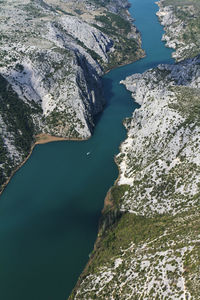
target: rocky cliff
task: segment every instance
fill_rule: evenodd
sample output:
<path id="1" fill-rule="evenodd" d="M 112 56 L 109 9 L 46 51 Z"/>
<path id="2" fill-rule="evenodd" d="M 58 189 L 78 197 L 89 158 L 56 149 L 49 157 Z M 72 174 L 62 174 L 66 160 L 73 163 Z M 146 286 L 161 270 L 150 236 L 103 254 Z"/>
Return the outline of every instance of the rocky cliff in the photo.
<path id="1" fill-rule="evenodd" d="M 185 1 L 175 0 L 162 0 L 158 2 L 159 10 L 157 14 L 161 22 L 164 27 L 165 33 L 163 36 L 163 40 L 166 41 L 167 46 L 175 49 L 175 53 L 174 51 L 173 56 L 178 62 L 182 59 L 193 57 L 199 54 L 200 42 L 200 4 L 198 0 Z"/>
<path id="2" fill-rule="evenodd" d="M 77 288 L 72 295 L 70 299 L 195 299 L 199 299 L 200 275 L 199 265 L 200 251 L 199 219 L 200 215 L 199 207 L 200 191 L 200 118 L 200 56 L 172 65 L 161 65 L 142 74 L 132 75 L 122 82 L 141 106 L 140 108 L 135 110 L 132 117 L 125 120 L 124 124 L 127 130 L 127 138 L 122 144 L 116 159 L 119 169 L 119 177 L 116 184 L 109 192 L 105 203 L 104 214 L 95 248 L 91 256 L 91 260 L 81 277 Z"/>
<path id="3" fill-rule="evenodd" d="M 2 104 L 0 110 L 1 127 L 0 132 L 0 155 L 1 159 L 0 166 L 0 185 L 4 183 L 13 171 L 25 158 L 28 154 L 37 134 L 43 133 L 60 137 L 84 139 L 90 137 L 94 126 L 94 116 L 103 109 L 104 103 L 101 84 L 101 76 L 107 69 L 126 62 L 137 59 L 143 55 L 140 45 L 140 35 L 132 24 L 127 8 L 129 3 L 125 0 L 111 1 L 89 1 L 83 0 L 75 1 L 35 0 L 18 0 L 14 2 L 10 1 L 0 1 L 1 16 L 0 63 L 0 100 Z"/>
<path id="4" fill-rule="evenodd" d="M 199 293 L 200 283 L 200 221 L 200 151 L 200 65 L 199 46 L 199 1 L 182 1 L 160 0 L 158 16 L 165 30 L 163 38 L 168 46 L 175 49 L 173 56 L 179 63 L 172 65 L 161 65 L 142 74 L 132 75 L 121 82 L 131 92 L 134 100 L 142 106 L 135 110 L 132 117 L 125 120 L 124 125 L 127 130 L 127 139 L 121 144 L 120 152 L 115 159 L 119 169 L 119 176 L 115 184 L 108 193 L 106 199 L 97 240 L 89 262 L 80 278 L 78 283 L 69 299 L 136 299 L 200 299 Z"/>

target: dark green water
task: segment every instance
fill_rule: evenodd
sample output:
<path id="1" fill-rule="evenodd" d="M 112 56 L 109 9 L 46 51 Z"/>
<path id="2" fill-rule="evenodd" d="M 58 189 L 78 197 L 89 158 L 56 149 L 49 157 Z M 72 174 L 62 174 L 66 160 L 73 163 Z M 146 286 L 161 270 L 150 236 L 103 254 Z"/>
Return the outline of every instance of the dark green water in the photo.
<path id="1" fill-rule="evenodd" d="M 155 15 L 157 7 L 152 0 L 131 0 L 133 6 L 130 10 L 136 20 L 136 25 L 142 34 L 143 45 L 148 57 L 135 63 L 113 70 L 104 77 L 104 89 L 107 101 L 107 106 L 99 118 L 93 137 L 89 141 L 79 142 L 59 142 L 37 146 L 29 160 L 12 179 L 1 197 L 0 208 L 0 300 L 65 300 L 76 283 L 78 277 L 87 261 L 96 238 L 98 221 L 106 193 L 118 175 L 117 168 L 112 157 L 117 153 L 121 141 L 125 139 L 126 133 L 122 125 L 122 121 L 125 117 L 130 116 L 137 106 L 123 86 L 119 85 L 119 81 L 132 73 L 141 72 L 162 62 L 173 62 L 170 58 L 171 50 L 165 48 L 161 41 L 162 29 Z M 92 152 L 87 157 L 86 152 Z"/>

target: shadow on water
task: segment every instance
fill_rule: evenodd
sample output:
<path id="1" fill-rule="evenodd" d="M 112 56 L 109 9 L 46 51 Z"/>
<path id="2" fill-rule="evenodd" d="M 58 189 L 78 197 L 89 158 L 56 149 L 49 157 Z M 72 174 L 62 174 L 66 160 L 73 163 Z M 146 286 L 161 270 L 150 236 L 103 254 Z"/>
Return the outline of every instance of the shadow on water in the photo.
<path id="1" fill-rule="evenodd" d="M 147 56 L 139 61 L 113 70 L 104 76 L 103 81 L 104 92 L 107 103 L 103 112 L 96 117 L 94 134 L 90 140 L 79 142 L 56 142 L 35 147 L 30 159 L 26 163 L 12 179 L 2 195 L 0 203 L 0 264 L 0 299 L 5 300 L 65 300 L 70 293 L 87 261 L 97 235 L 98 220 L 102 209 L 105 196 L 110 186 L 112 186 L 118 175 L 118 169 L 114 162 L 114 156 L 119 150 L 119 146 L 126 136 L 126 131 L 122 124 L 123 119 L 130 116 L 136 107 L 140 107 L 132 100 L 131 95 L 119 81 L 134 73 L 140 73 L 149 68 L 155 67 L 158 63 L 171 63 L 171 50 L 165 48 L 161 38 L 163 32 L 155 14 L 157 8 L 152 0 L 130 0 L 133 6 L 130 10 L 136 21 L 136 25 L 142 33 L 143 43 Z"/>
<path id="2" fill-rule="evenodd" d="M 104 78 L 106 77 L 102 78 L 103 93 L 103 97 L 105 98 L 106 102 L 104 106 L 104 111 L 99 113 L 94 117 L 94 121 L 95 127 L 101 120 L 103 116 L 105 109 L 112 105 L 110 100 L 113 96 L 114 98 L 114 93 L 112 92 L 113 84 L 113 80 L 109 78 Z"/>
<path id="3" fill-rule="evenodd" d="M 109 105 L 109 99 L 111 99 L 114 95 L 113 90 L 112 92 L 113 84 L 113 80 L 110 78 L 106 78 L 105 76 L 102 80 L 104 92 L 104 95 L 107 100 L 107 105 Z"/>

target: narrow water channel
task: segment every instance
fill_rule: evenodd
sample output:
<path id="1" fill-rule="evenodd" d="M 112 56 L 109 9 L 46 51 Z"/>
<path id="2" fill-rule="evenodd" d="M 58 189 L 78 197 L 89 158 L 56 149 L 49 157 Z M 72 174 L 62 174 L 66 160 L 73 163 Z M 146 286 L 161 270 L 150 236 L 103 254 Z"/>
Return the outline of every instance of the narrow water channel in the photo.
<path id="1" fill-rule="evenodd" d="M 118 175 L 118 171 L 113 159 L 119 148 L 120 142 L 126 138 L 126 132 L 122 125 L 122 121 L 125 117 L 130 116 L 137 106 L 131 98 L 130 93 L 125 90 L 124 86 L 120 85 L 119 81 L 129 75 L 155 66 L 159 63 L 171 62 L 171 50 L 166 48 L 161 41 L 162 29 L 155 14 L 158 9 L 153 0 L 131 0 L 132 7 L 130 11 L 136 21 L 136 25 L 142 34 L 143 47 L 147 53 L 147 57 L 135 63 L 116 69 L 105 75 L 103 81 L 107 104 L 106 108 L 99 118 L 93 136 L 90 140 L 81 142 L 58 142 L 37 146 L 34 150 L 32 156 L 12 179 L 1 197 L 0 204 L 0 300 L 66 300 L 69 295 L 86 263 L 96 238 L 98 221 L 106 193 Z"/>

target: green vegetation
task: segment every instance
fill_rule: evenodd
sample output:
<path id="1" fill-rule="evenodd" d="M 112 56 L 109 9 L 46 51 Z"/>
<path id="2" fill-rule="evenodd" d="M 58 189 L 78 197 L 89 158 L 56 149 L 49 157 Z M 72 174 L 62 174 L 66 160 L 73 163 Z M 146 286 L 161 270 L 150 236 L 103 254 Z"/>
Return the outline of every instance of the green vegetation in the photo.
<path id="1" fill-rule="evenodd" d="M 64 15 L 68 15 L 73 16 L 73 14 L 68 12 L 64 10 L 58 6 L 55 7 L 56 11 L 58 11 L 64 14 Z"/>
<path id="2" fill-rule="evenodd" d="M 80 135 L 75 128 L 76 124 L 81 123 L 79 124 L 81 128 L 82 126 L 82 124 L 79 119 L 76 118 L 76 116 L 75 112 L 69 111 L 71 112 L 63 111 L 59 111 L 55 108 L 46 118 L 45 121 L 51 131 L 52 129 L 52 134 L 54 134 L 55 136 L 56 129 L 59 134 L 60 130 L 59 130 L 62 126 L 62 131 L 66 133 L 64 134 L 68 137 L 73 137 L 78 138 L 81 136 Z"/>
<path id="3" fill-rule="evenodd" d="M 23 72 L 24 68 L 24 66 L 18 63 L 17 63 L 15 67 L 15 70 L 21 72 Z"/>
<path id="4" fill-rule="evenodd" d="M 97 24 L 93 24 L 93 26 L 109 36 L 113 40 L 114 44 L 115 52 L 108 53 L 109 57 L 109 61 L 108 64 L 104 65 L 105 71 L 115 67 L 117 65 L 124 64 L 137 59 L 141 56 L 142 52 L 136 52 L 139 50 L 140 46 L 138 41 L 132 37 L 129 38 L 128 36 L 131 32 L 131 24 L 129 21 L 118 15 L 113 13 L 107 12 L 106 14 L 97 16 L 95 18 Z"/>
<path id="5" fill-rule="evenodd" d="M 83 14 L 81 13 L 83 12 L 79 9 L 74 9 L 74 12 L 78 14 L 79 15 Z"/>
<path id="6" fill-rule="evenodd" d="M 30 150 L 32 144 L 34 140 L 33 136 L 34 134 L 34 125 L 31 116 L 32 113 L 38 113 L 40 110 L 36 103 L 30 103 L 30 106 L 22 101 L 18 96 L 13 90 L 11 86 L 4 77 L 0 75 L 0 114 L 5 124 L 6 128 L 1 128 L 0 141 L 0 164 L 3 164 L 3 169 L 0 169 L 0 184 L 2 185 L 6 180 L 9 176 L 11 172 L 13 163 L 8 155 L 8 151 L 5 146 L 2 138 L 4 129 L 11 134 L 10 141 L 22 155 L 24 159 L 28 154 Z M 22 69 L 22 66 L 17 66 Z"/>
<path id="7" fill-rule="evenodd" d="M 191 239 L 198 237 L 200 225 L 199 215 L 200 211 L 193 208 L 188 212 L 182 213 L 175 217 L 168 215 L 158 215 L 152 218 L 148 218 L 143 216 L 138 216 L 134 214 L 124 213 L 120 219 L 112 226 L 105 231 L 97 247 L 97 251 L 93 253 L 95 259 L 93 259 L 88 272 L 93 272 L 93 269 L 99 269 L 103 264 L 108 263 L 110 259 L 120 254 L 122 249 L 127 249 L 131 243 L 138 245 L 141 243 L 149 242 L 157 238 L 159 239 L 154 244 L 154 248 L 157 250 L 162 249 L 162 251 L 168 249 L 167 242 L 169 238 L 175 241 L 177 238 L 177 242 L 173 248 L 175 249 L 182 245 L 183 237 L 189 235 Z M 165 232 L 168 232 L 164 237 L 160 238 Z M 179 245 L 179 240 L 181 240 L 181 245 Z M 199 246 L 198 242 L 196 246 Z"/>
<path id="8" fill-rule="evenodd" d="M 177 38 L 186 46 L 188 45 L 190 49 L 187 48 L 182 54 L 183 58 L 193 57 L 199 54 L 200 42 L 200 1 L 198 0 L 189 0 L 191 1 L 185 0 L 166 0 L 162 2 L 164 6 L 170 5 L 173 9 L 176 16 L 180 23 L 184 24 L 184 25 L 182 33 L 181 35 L 180 32 Z"/>
<path id="9" fill-rule="evenodd" d="M 91 4 L 95 4 L 95 5 L 103 7 L 102 6 L 104 7 L 110 3 L 112 1 L 110 0 L 88 0 Z"/>
<path id="10" fill-rule="evenodd" d="M 142 216 L 137 216 L 133 214 L 124 213 L 120 219 L 112 226 L 105 231 L 102 237 L 97 246 L 96 250 L 93 254 L 92 262 L 89 266 L 88 273 L 93 273 L 99 270 L 100 267 L 105 264 L 109 264 L 110 259 L 116 257 L 121 254 L 121 248 L 125 249 L 129 247 L 130 243 L 133 242 L 137 244 L 141 242 L 144 242 L 151 237 L 154 238 L 158 235 L 163 233 L 164 229 L 163 223 L 161 220 L 157 219 L 146 218 Z"/>
<path id="11" fill-rule="evenodd" d="M 90 54 L 92 58 L 98 62 L 100 64 L 104 63 L 103 62 L 102 59 L 94 50 L 90 49 L 87 47 L 86 47 L 84 43 L 78 39 L 76 39 L 77 44 L 78 44 L 82 47 Z"/>
<path id="12" fill-rule="evenodd" d="M 5 148 L 4 143 L 2 138 L 0 135 L 0 164 L 3 164 L 5 162 L 7 155 L 6 146 Z"/>
<path id="13" fill-rule="evenodd" d="M 200 245 L 199 237 L 200 227 L 200 186 L 199 179 L 200 169 L 198 161 L 199 142 L 198 138 L 200 109 L 200 98 L 199 89 L 186 86 L 177 86 L 175 81 L 171 87 L 170 70 L 153 69 L 143 78 L 154 82 L 151 86 L 153 95 L 153 84 L 156 88 L 163 88 L 163 99 L 164 105 L 154 113 L 149 108 L 153 101 L 160 101 L 159 97 L 151 96 L 143 105 L 144 114 L 146 118 L 146 125 L 161 115 L 165 120 L 160 119 L 157 126 L 153 127 L 152 132 L 147 135 L 140 131 L 142 127 L 143 113 L 138 112 L 137 118 L 127 119 L 125 123 L 130 129 L 130 124 L 134 124 L 134 129 L 130 135 L 137 147 L 128 147 L 115 159 L 118 164 L 125 158 L 127 167 L 124 177 L 133 178 L 133 185 L 116 185 L 112 187 L 106 198 L 97 241 L 90 257 L 91 259 L 80 278 L 77 288 L 78 293 L 74 290 L 70 299 L 96 299 L 101 300 L 110 298 L 124 300 L 131 299 L 171 299 L 170 297 L 181 299 L 183 295 L 187 299 L 199 299 L 200 281 L 199 277 Z M 198 71 L 191 74 L 191 79 L 197 78 Z M 165 119 L 164 112 L 169 113 Z"/>
<path id="14" fill-rule="evenodd" d="M 194 88 L 182 86 L 174 86 L 176 87 L 171 87 L 171 91 L 175 92 L 177 102 L 173 103 L 170 104 L 170 108 L 172 108 L 176 110 L 180 112 L 182 116 L 186 117 L 186 120 L 184 124 L 188 124 L 196 122 L 195 123 L 199 125 L 200 125 L 200 91 L 198 88 Z"/>
<path id="15" fill-rule="evenodd" d="M 109 59 L 109 63 L 104 63 L 101 58 L 94 50 L 87 48 L 83 42 L 77 39 L 76 38 L 76 42 L 88 52 L 92 57 L 95 60 L 103 67 L 105 71 L 115 67 L 120 64 L 124 64 L 128 62 L 136 60 L 140 56 L 137 52 L 140 47 L 137 41 L 133 38 L 128 38 L 128 35 L 131 31 L 131 23 L 122 17 L 118 15 L 113 13 L 108 12 L 102 15 L 95 16 L 95 19 L 98 24 L 93 24 L 93 26 L 110 37 L 113 41 L 113 44 L 116 51 L 108 53 Z M 102 24 L 100 27 L 100 23 Z"/>
<path id="16" fill-rule="evenodd" d="M 165 6 L 170 5 L 175 6 L 173 7 L 188 6 L 193 5 L 196 7 L 194 8 L 200 9 L 200 1 L 198 0 L 164 0 L 163 3 Z"/>
<path id="17" fill-rule="evenodd" d="M 23 102 L 13 90 L 12 88 L 2 76 L 0 76 L 0 112 L 4 122 L 7 126 L 8 131 L 12 132 L 14 139 L 14 143 L 17 149 L 22 150 L 25 154 L 25 155 L 29 152 L 32 141 L 33 141 L 34 127 L 33 123 L 30 117 L 32 110 L 28 105 Z"/>
<path id="18" fill-rule="evenodd" d="M 120 42 L 116 44 L 115 45 L 116 52 L 112 54 L 113 53 L 110 54 L 108 66 L 107 68 L 110 69 L 114 68 L 116 65 L 117 64 L 119 65 L 134 61 L 141 57 L 137 52 L 139 48 L 138 44 L 137 43 L 134 39 L 130 39 L 123 37 L 125 38 L 119 38 Z"/>
<path id="19" fill-rule="evenodd" d="M 47 3 L 43 1 L 30 0 L 29 3 L 21 3 L 17 1 L 11 10 L 9 5 L 4 5 L 5 13 L 3 17 L 3 21 L 7 26 L 7 33 L 0 35 L 2 50 L 0 54 L 0 65 L 24 76 L 28 76 L 29 70 L 23 66 L 22 61 L 30 61 L 34 71 L 41 69 L 43 79 L 41 83 L 44 89 L 50 90 L 50 97 L 53 99 L 59 97 L 59 89 L 55 95 L 50 86 L 55 79 L 57 84 L 63 88 L 63 77 L 70 85 L 75 78 L 77 70 L 75 66 L 77 62 L 83 70 L 87 83 L 82 80 L 77 81 L 78 87 L 82 92 L 80 97 L 84 97 L 88 91 L 86 86 L 88 82 L 94 88 L 95 96 L 101 98 L 100 86 L 97 74 L 91 74 L 91 67 L 86 63 L 87 58 L 81 55 L 80 61 L 75 49 L 76 42 L 80 45 L 106 70 L 121 64 L 137 59 L 139 55 L 135 54 L 139 47 L 135 39 L 127 37 L 127 35 L 131 36 L 132 31 L 131 22 L 127 21 L 125 16 L 126 12 L 115 0 L 89 0 L 82 4 L 78 3 Z M 39 127 L 44 125 L 46 133 L 59 135 L 61 134 L 71 137 L 80 137 L 79 131 L 85 127 L 85 125 L 71 108 L 64 108 L 64 103 L 62 112 L 55 110 L 49 114 L 47 118 L 43 117 L 40 105 L 26 99 L 24 101 L 16 94 L 9 83 L 1 75 L 0 80 L 0 115 L 3 121 L 3 127 L 0 133 L 0 168 L 1 183 L 6 181 L 5 180 L 16 165 L 20 163 L 22 159 L 26 157 L 34 140 L 34 133 L 39 131 Z M 66 37 L 67 31 L 63 29 L 62 19 L 63 15 L 82 15 L 83 21 L 88 22 L 86 14 L 88 8 L 92 8 L 91 15 L 93 18 L 96 13 L 96 21 L 99 24 L 95 26 L 104 32 L 108 33 L 114 41 L 109 45 L 112 46 L 114 42 L 116 50 L 110 54 L 109 65 L 103 62 L 101 57 L 92 49 L 87 48 L 81 41 L 75 40 L 74 46 L 68 44 L 68 39 L 66 39 L 66 49 L 60 45 L 56 46 L 56 39 L 61 39 Z M 90 106 L 89 116 L 86 121 L 91 128 L 93 128 L 93 120 L 92 118 L 93 110 L 96 111 L 96 104 Z M 55 29 L 55 41 L 48 35 L 46 31 L 50 30 L 50 23 Z M 122 16 L 109 12 L 106 8 L 108 4 L 111 9 L 110 3 Z M 70 86 L 68 90 L 69 92 L 69 98 L 74 92 L 74 87 Z M 15 81 L 19 89 L 23 90 L 23 83 L 19 84 Z M 10 148 L 5 142 L 5 137 L 9 138 Z M 105 16 L 97 16 L 103 11 L 105 12 Z M 6 4 L 6 1 L 0 1 L 0 4 Z M 15 15 L 14 21 L 9 15 Z M 43 122 L 39 122 L 40 116 Z M 16 149 L 16 153 L 10 153 Z M 67 12 L 68 8 L 72 13 Z M 13 73 L 9 76 L 14 76 Z"/>
<path id="20" fill-rule="evenodd" d="M 107 12 L 106 15 L 96 16 L 95 19 L 98 23 L 98 21 L 104 24 L 104 30 L 107 30 L 107 33 L 114 33 L 116 27 L 120 30 L 125 34 L 127 35 L 131 30 L 131 26 L 130 22 L 118 15 L 113 13 Z M 118 32 L 119 34 L 119 31 Z"/>
<path id="21" fill-rule="evenodd" d="M 108 228 L 97 242 L 95 249 L 91 256 L 91 260 L 81 278 L 82 285 L 78 287 L 80 292 L 79 296 L 76 295 L 77 299 L 81 299 L 84 294 L 85 299 L 105 299 L 113 293 L 115 285 L 120 285 L 120 296 L 118 291 L 119 299 L 127 299 L 126 295 L 130 293 L 129 284 L 134 288 L 134 283 L 136 300 L 142 287 L 147 280 L 146 272 L 152 272 L 153 265 L 163 265 L 164 268 L 167 263 L 163 261 L 169 259 L 168 263 L 175 267 L 177 271 L 167 271 L 167 276 L 170 287 L 177 294 L 176 283 L 180 275 L 178 270 L 177 259 L 181 258 L 184 262 L 185 270 L 184 274 L 186 285 L 192 296 L 197 296 L 200 286 L 198 265 L 194 263 L 199 261 L 200 256 L 198 237 L 200 225 L 200 214 L 199 209 L 191 208 L 189 212 L 182 213 L 175 217 L 167 215 L 159 215 L 152 218 L 148 218 L 128 213 L 124 213 L 118 221 Z M 99 292 L 99 287 L 98 283 L 92 283 L 93 289 L 89 290 L 88 287 L 91 284 L 92 276 L 99 276 L 106 271 L 112 270 L 113 274 L 112 280 Z M 133 272 L 137 273 L 137 281 L 129 283 L 126 277 L 126 273 L 134 261 L 134 267 Z M 154 268 L 154 275 L 156 279 L 158 287 L 160 286 L 162 290 L 166 289 L 162 281 L 162 273 Z M 154 299 L 159 299 L 159 288 L 154 287 L 146 296 L 155 297 Z M 143 259 L 150 261 L 150 268 L 145 269 L 141 267 Z M 117 258 L 122 258 L 123 262 L 118 268 L 114 268 L 114 263 Z M 189 246 L 193 247 L 191 252 L 188 250 L 184 256 L 181 249 Z M 75 289 L 70 299 L 74 299 L 76 293 Z M 83 291 L 87 285 L 87 292 Z M 165 253 L 163 257 L 160 253 Z M 193 277 L 195 282 L 191 282 Z"/>
<path id="22" fill-rule="evenodd" d="M 32 1 L 29 3 L 24 5 L 24 6 L 21 8 L 27 12 L 28 16 L 35 18 L 41 18 L 46 16 L 46 14 L 40 12 L 42 11 L 34 5 L 34 1 Z"/>
<path id="23" fill-rule="evenodd" d="M 112 201 L 115 207 L 120 207 L 120 205 L 122 202 L 122 198 L 124 194 L 130 190 L 130 187 L 131 186 L 123 184 L 125 185 L 114 185 L 111 189 L 111 203 Z"/>
<path id="24" fill-rule="evenodd" d="M 199 299 L 199 293 L 200 281 L 199 274 L 200 270 L 199 263 L 196 263 L 200 261 L 200 242 L 197 242 L 195 247 L 191 252 L 186 255 L 184 263 L 184 275 L 186 279 L 186 284 L 187 288 L 191 291 L 191 293 L 194 297 L 194 299 Z M 199 225 L 198 223 L 197 226 Z"/>

